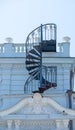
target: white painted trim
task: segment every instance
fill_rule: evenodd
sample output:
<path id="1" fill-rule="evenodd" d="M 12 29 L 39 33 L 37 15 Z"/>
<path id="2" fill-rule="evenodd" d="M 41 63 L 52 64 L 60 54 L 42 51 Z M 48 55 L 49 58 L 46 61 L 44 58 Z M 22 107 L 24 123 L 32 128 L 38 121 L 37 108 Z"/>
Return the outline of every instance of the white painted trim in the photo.
<path id="1" fill-rule="evenodd" d="M 23 99 L 17 103 L 17 104 L 10 108 L 0 111 L 0 116 L 5 116 L 16 112 L 22 109 L 25 105 L 29 104 L 33 104 L 34 102 L 34 98 L 35 98 L 35 101 L 36 99 L 35 97 L 36 97 L 37 96 L 34 97 L 33 98 L 32 97 L 28 97 Z M 44 103 L 48 104 L 56 110 L 62 113 L 67 114 L 73 116 L 75 116 L 75 110 L 69 109 L 64 107 L 52 99 L 50 98 L 52 97 L 41 97 L 42 103 Z"/>

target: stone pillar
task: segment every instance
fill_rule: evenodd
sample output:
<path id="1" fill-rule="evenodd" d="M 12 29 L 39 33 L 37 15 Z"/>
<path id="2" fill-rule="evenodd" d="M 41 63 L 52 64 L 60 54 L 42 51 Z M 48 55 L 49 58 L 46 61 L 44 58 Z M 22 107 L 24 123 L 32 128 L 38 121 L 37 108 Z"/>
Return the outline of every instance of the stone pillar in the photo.
<path id="1" fill-rule="evenodd" d="M 66 36 L 67 37 L 63 37 L 62 41 L 63 40 L 62 44 L 63 46 L 63 52 L 66 57 L 69 57 L 70 55 L 70 37 Z"/>
<path id="2" fill-rule="evenodd" d="M 19 130 L 21 122 L 20 120 L 15 120 L 15 129 Z"/>
<path id="3" fill-rule="evenodd" d="M 62 130 L 62 121 L 60 120 L 56 120 L 56 130 Z"/>
<path id="4" fill-rule="evenodd" d="M 56 120 L 56 124 L 57 130 L 69 130 L 69 120 Z"/>
<path id="5" fill-rule="evenodd" d="M 69 130 L 69 120 L 63 120 L 63 126 L 64 126 L 63 130 Z"/>
<path id="6" fill-rule="evenodd" d="M 7 120 L 7 124 L 9 130 L 10 129 L 12 128 L 12 120 Z"/>

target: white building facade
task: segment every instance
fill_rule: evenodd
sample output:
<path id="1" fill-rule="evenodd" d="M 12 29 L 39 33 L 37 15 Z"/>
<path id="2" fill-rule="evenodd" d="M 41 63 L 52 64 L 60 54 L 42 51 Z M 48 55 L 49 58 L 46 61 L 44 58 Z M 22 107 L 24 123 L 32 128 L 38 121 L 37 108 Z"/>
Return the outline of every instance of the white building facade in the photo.
<path id="1" fill-rule="evenodd" d="M 47 90 L 43 93 L 42 94 L 37 92 L 35 93 L 25 93 L 24 90 L 24 86 L 29 76 L 29 74 L 26 68 L 25 60 L 26 56 L 26 49 L 25 44 L 16 44 L 12 42 L 11 41 L 9 37 L 8 42 L 4 43 L 5 44 L 0 44 L 0 130 L 14 130 L 43 130 L 74 130 L 75 128 L 75 98 L 74 85 L 75 57 L 70 57 L 70 41 L 69 37 L 64 37 L 64 39 L 62 43 L 57 44 L 57 51 L 55 52 L 43 52 L 42 55 L 42 61 L 43 65 L 50 67 L 57 67 L 56 74 L 57 83 L 57 87 L 55 88 L 51 88 Z"/>

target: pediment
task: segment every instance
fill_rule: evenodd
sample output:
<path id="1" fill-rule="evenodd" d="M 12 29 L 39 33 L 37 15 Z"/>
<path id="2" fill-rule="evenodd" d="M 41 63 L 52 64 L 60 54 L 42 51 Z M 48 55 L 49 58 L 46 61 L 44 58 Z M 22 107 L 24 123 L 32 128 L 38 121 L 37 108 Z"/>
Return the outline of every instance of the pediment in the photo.
<path id="1" fill-rule="evenodd" d="M 66 116 L 64 117 L 69 116 L 74 116 L 75 118 L 75 110 L 72 110 L 64 107 L 59 104 L 55 101 L 49 97 L 42 97 L 42 95 L 38 93 L 35 93 L 33 96 L 32 98 L 32 96 L 26 97 L 17 103 L 17 104 L 10 108 L 6 109 L 2 111 L 0 111 L 0 116 L 14 115 L 18 116 L 19 115 L 24 115 L 22 116 L 27 115 L 35 115 L 33 116 L 38 115 L 47 115 L 55 118 L 56 117 L 63 117 L 64 114 Z"/>
<path id="2" fill-rule="evenodd" d="M 17 110 L 16 114 L 53 114 L 51 113 L 56 114 L 59 112 L 51 106 L 47 101 L 47 98 L 42 98 L 42 96 L 41 95 L 37 93 L 37 94 L 34 95 L 33 98 L 29 99 L 28 103 L 22 108 L 18 111 Z"/>

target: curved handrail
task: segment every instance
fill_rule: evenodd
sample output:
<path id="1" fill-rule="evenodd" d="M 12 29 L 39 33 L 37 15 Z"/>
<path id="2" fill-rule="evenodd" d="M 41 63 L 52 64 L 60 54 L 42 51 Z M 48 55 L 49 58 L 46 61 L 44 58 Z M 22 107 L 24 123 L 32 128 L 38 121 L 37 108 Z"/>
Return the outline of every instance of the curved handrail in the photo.
<path id="1" fill-rule="evenodd" d="M 54 40 L 56 40 L 56 24 L 52 23 L 43 24 L 43 25 L 41 24 L 41 26 L 38 27 L 29 33 L 29 35 L 27 36 L 27 38 L 26 38 L 26 52 L 27 52 L 27 48 L 29 48 L 29 42 L 28 41 L 29 41 L 29 38 L 31 35 L 34 34 L 35 31 L 38 31 L 40 29 L 41 31 L 40 31 L 40 36 L 38 38 L 41 37 L 41 32 L 44 37 L 44 34 L 43 33 L 45 33 L 45 36 L 46 36 L 46 27 L 50 26 L 51 28 L 49 28 L 50 30 L 49 34 L 54 35 Z M 40 40 L 38 39 L 37 44 L 38 42 L 41 42 L 41 38 L 40 38 Z M 30 45 L 33 44 L 33 42 L 30 42 Z M 43 27 L 45 27 L 44 29 L 44 32 L 43 31 L 42 29 L 43 29 Z M 54 29 L 53 32 L 52 32 L 52 29 Z M 45 40 L 48 40 L 45 38 Z M 50 38 L 52 40 L 52 38 Z M 53 28 L 52 27 L 53 26 Z M 37 35 L 35 34 L 35 35 Z M 49 31 L 49 30 L 48 30 Z M 52 33 L 52 34 L 51 33 Z M 52 36 L 51 36 L 52 37 Z M 42 39 L 43 40 L 43 39 Z M 34 43 L 35 43 L 35 42 Z"/>
<path id="2" fill-rule="evenodd" d="M 26 93 L 28 89 L 27 90 L 29 83 L 33 80 L 34 80 L 32 76 L 29 76 L 25 83 L 24 88 L 24 93 Z"/>
<path id="3" fill-rule="evenodd" d="M 32 82 L 31 81 L 33 82 L 35 80 L 33 76 L 30 75 L 27 79 L 24 86 L 24 93 L 30 92 L 27 90 L 32 90 L 30 89 L 31 87 L 33 92 L 34 91 L 32 86 L 30 86 L 28 85 Z M 46 69 L 46 66 L 42 66 L 43 69 Z M 39 72 L 39 69 L 38 72 L 36 75 L 37 76 Z M 38 87 L 40 87 L 40 82 L 39 85 Z M 43 77 L 42 76 L 42 78 L 43 78 Z M 35 87 L 36 89 L 36 86 Z"/>
<path id="4" fill-rule="evenodd" d="M 36 83 L 34 87 L 32 87 L 31 82 L 33 85 L 34 80 L 35 80 L 33 76 L 29 76 L 25 83 L 24 88 L 24 92 L 25 94 L 28 93 L 26 94 L 31 93 L 35 90 L 33 89 L 36 88 Z M 38 87 L 40 87 L 40 83 L 38 83 Z M 37 73 L 36 77 L 38 75 Z M 37 81 L 38 80 L 34 81 L 37 82 Z M 38 88 L 37 87 L 37 89 L 38 89 Z"/>
<path id="5" fill-rule="evenodd" d="M 28 39 L 28 38 L 30 34 L 34 32 L 36 30 L 40 28 L 42 26 L 40 26 L 38 27 L 29 33 L 26 39 L 26 44 Z M 56 28 L 56 24 L 52 23 L 49 23 L 41 25 L 43 26 L 50 25 L 54 25 Z"/>

